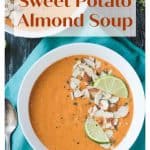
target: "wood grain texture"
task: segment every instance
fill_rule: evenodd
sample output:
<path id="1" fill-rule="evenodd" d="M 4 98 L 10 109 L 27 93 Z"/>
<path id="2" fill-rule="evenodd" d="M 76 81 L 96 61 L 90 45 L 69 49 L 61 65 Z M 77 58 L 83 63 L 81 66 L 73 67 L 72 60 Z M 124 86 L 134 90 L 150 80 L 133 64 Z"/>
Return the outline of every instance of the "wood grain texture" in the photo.
<path id="1" fill-rule="evenodd" d="M 145 50 L 145 10 L 142 10 L 140 6 L 140 5 L 137 4 L 137 13 L 136 11 L 137 15 L 137 18 L 136 27 L 137 25 L 136 30 L 137 28 L 136 35 L 138 36 L 131 38 L 129 38 L 133 43 L 144 50 Z"/>
<path id="2" fill-rule="evenodd" d="M 5 52 L 5 82 L 7 82 L 18 69 L 24 62 L 33 49 L 39 42 L 41 40 L 40 38 L 34 39 L 25 38 L 15 37 L 14 36 L 7 33 L 5 33 L 5 38 L 7 42 L 7 46 Z M 143 49 L 145 49 L 145 12 L 140 10 L 138 5 L 137 8 L 137 36 L 135 37 L 129 38 L 134 44 Z"/>
<path id="3" fill-rule="evenodd" d="M 6 42 L 7 40 L 7 45 L 5 51 L 5 82 L 7 82 L 11 77 L 18 69 L 24 62 L 28 56 L 34 48 L 39 42 L 42 39 L 29 39 L 25 38 L 15 37 L 7 33 L 5 35 Z"/>

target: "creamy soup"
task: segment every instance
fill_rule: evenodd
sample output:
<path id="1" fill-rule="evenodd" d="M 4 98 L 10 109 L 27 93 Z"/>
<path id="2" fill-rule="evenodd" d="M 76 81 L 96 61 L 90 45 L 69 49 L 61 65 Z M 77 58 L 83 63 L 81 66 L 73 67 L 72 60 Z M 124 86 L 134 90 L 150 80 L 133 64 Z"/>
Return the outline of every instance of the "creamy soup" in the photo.
<path id="1" fill-rule="evenodd" d="M 11 27 L 13 27 L 13 25 L 10 19 L 6 18 L 5 19 L 6 26 L 7 25 Z"/>
<path id="2" fill-rule="evenodd" d="M 87 119 L 89 109 L 94 106 L 94 102 L 85 97 L 81 97 L 73 98 L 72 95 L 72 89 L 70 86 L 70 81 L 72 74 L 73 70 L 73 66 L 75 65 L 77 61 L 89 56 L 70 56 L 72 57 L 67 57 L 55 63 L 46 69 L 37 80 L 31 92 L 29 109 L 31 122 L 33 128 L 36 134 L 44 145 L 50 150 L 101 150 L 106 149 L 101 146 L 89 138 L 88 137 L 85 132 L 84 127 L 85 120 Z M 128 98 L 120 98 L 116 105 L 119 107 L 123 105 L 128 104 L 128 114 L 124 117 L 119 119 L 119 123 L 117 124 L 117 128 L 113 128 L 112 146 L 114 147 L 117 146 L 126 135 L 131 123 L 133 114 L 133 100 L 131 91 L 125 79 L 121 73 L 111 64 L 99 58 L 94 58 L 101 62 L 101 64 L 99 72 L 107 71 L 107 70 L 111 71 L 113 75 L 122 79 L 126 84 L 128 89 L 129 95 L 128 93 Z"/>

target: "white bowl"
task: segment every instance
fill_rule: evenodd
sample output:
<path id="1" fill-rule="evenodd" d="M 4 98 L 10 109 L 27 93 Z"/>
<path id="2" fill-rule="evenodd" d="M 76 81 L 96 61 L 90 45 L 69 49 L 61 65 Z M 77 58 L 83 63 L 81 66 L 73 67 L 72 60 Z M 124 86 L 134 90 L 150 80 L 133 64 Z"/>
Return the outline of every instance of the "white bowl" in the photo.
<path id="1" fill-rule="evenodd" d="M 133 95 L 134 105 L 133 119 L 130 127 L 126 135 L 119 145 L 116 148 L 116 150 L 127 150 L 132 146 L 139 134 L 141 130 L 143 124 L 145 111 L 145 104 L 144 106 L 145 101 L 143 89 L 140 81 L 136 73 L 129 63 L 121 56 L 112 50 L 102 46 L 94 44 L 82 43 L 78 43 L 76 44 L 71 44 L 59 47 L 49 52 L 38 60 L 31 68 L 25 76 L 21 86 L 20 89 L 18 99 L 18 108 L 19 122 L 24 135 L 32 147 L 36 150 L 45 150 L 46 148 L 40 141 L 32 128 L 29 115 L 29 99 L 32 88 L 35 82 L 42 72 L 51 65 L 57 61 L 64 58 L 65 57 L 75 55 L 92 55 L 103 59 L 107 61 L 111 64 L 115 66 L 123 75 L 127 81 L 131 89 Z"/>
<path id="2" fill-rule="evenodd" d="M 52 28 L 46 29 L 38 31 L 31 31 L 25 30 L 17 31 L 19 32 L 14 31 L 14 28 L 9 26 L 6 23 L 5 26 L 5 31 L 13 35 L 17 35 L 19 37 L 34 38 L 38 38 L 50 36 L 53 36 L 69 28 L 70 27 L 66 27 Z M 85 3 L 83 3 L 80 7 L 76 9 L 76 11 L 70 16 L 73 18 L 74 18 L 85 12 L 87 8 L 87 4 Z"/>

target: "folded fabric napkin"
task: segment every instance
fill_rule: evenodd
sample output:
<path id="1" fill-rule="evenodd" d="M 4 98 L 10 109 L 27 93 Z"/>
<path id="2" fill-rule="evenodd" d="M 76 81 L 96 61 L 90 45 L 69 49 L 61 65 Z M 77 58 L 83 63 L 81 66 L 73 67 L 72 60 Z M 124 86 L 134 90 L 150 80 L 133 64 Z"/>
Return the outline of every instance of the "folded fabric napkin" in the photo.
<path id="1" fill-rule="evenodd" d="M 136 71 L 139 76 L 144 88 L 145 82 L 145 56 L 143 51 L 134 45 L 125 38 L 113 38 L 109 37 L 99 38 L 86 38 L 80 37 L 76 38 L 72 38 L 62 37 L 58 38 L 51 37 L 53 38 L 45 38 L 41 40 L 41 41 L 32 52 L 29 56 L 25 62 L 15 74 L 9 81 L 6 85 L 5 92 L 5 97 L 9 99 L 16 108 L 18 92 L 22 81 L 24 76 L 31 66 L 42 56 L 54 48 L 55 48 L 62 45 L 67 44 L 79 42 L 86 42 L 100 44 L 110 48 L 117 52 L 125 58 L 133 67 Z M 23 135 L 19 125 L 18 126 L 15 132 L 12 137 L 12 150 L 30 150 L 32 149 L 28 143 Z M 145 148 L 145 126 L 144 124 L 141 132 L 138 138 L 135 143 L 132 147 L 131 150 L 144 150 Z"/>

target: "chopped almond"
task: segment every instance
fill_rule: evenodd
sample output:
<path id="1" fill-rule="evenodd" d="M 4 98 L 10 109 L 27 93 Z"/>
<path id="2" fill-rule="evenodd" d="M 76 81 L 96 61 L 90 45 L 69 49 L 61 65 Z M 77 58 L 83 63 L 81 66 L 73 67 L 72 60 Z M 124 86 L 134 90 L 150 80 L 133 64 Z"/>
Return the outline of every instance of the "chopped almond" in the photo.
<path id="1" fill-rule="evenodd" d="M 116 118 L 112 120 L 112 124 L 113 126 L 117 126 L 118 124 L 118 118 L 117 120 Z"/>
<path id="2" fill-rule="evenodd" d="M 82 90 L 86 88 L 87 87 L 87 83 L 82 81 L 80 83 L 80 90 Z"/>
<path id="3" fill-rule="evenodd" d="M 109 104 L 108 100 L 102 100 L 98 103 L 100 104 L 98 105 L 100 109 L 105 110 L 107 110 L 109 108 Z"/>
<path id="4" fill-rule="evenodd" d="M 99 89 L 95 88 L 91 88 L 90 90 L 89 88 L 89 92 L 92 99 L 94 99 L 96 93 L 99 92 Z"/>
<path id="5" fill-rule="evenodd" d="M 102 117 L 98 117 L 100 118 L 96 118 L 96 120 L 98 123 L 98 124 L 102 126 L 104 122 L 104 118 Z"/>
<path id="6" fill-rule="evenodd" d="M 95 88 L 92 88 L 90 89 L 89 90 L 90 93 L 95 93 L 99 92 L 99 89 Z"/>
<path id="7" fill-rule="evenodd" d="M 100 67 L 96 69 L 96 72 L 99 76 L 101 72 L 101 67 Z"/>
<path id="8" fill-rule="evenodd" d="M 108 111 L 113 112 L 117 111 L 118 109 L 118 108 L 117 104 L 110 104 L 109 107 Z"/>
<path id="9" fill-rule="evenodd" d="M 107 122 L 111 122 L 112 123 L 114 118 L 109 118 L 108 117 Z"/>
<path id="10" fill-rule="evenodd" d="M 83 81 L 88 82 L 89 82 L 93 79 L 85 72 L 83 76 Z"/>

